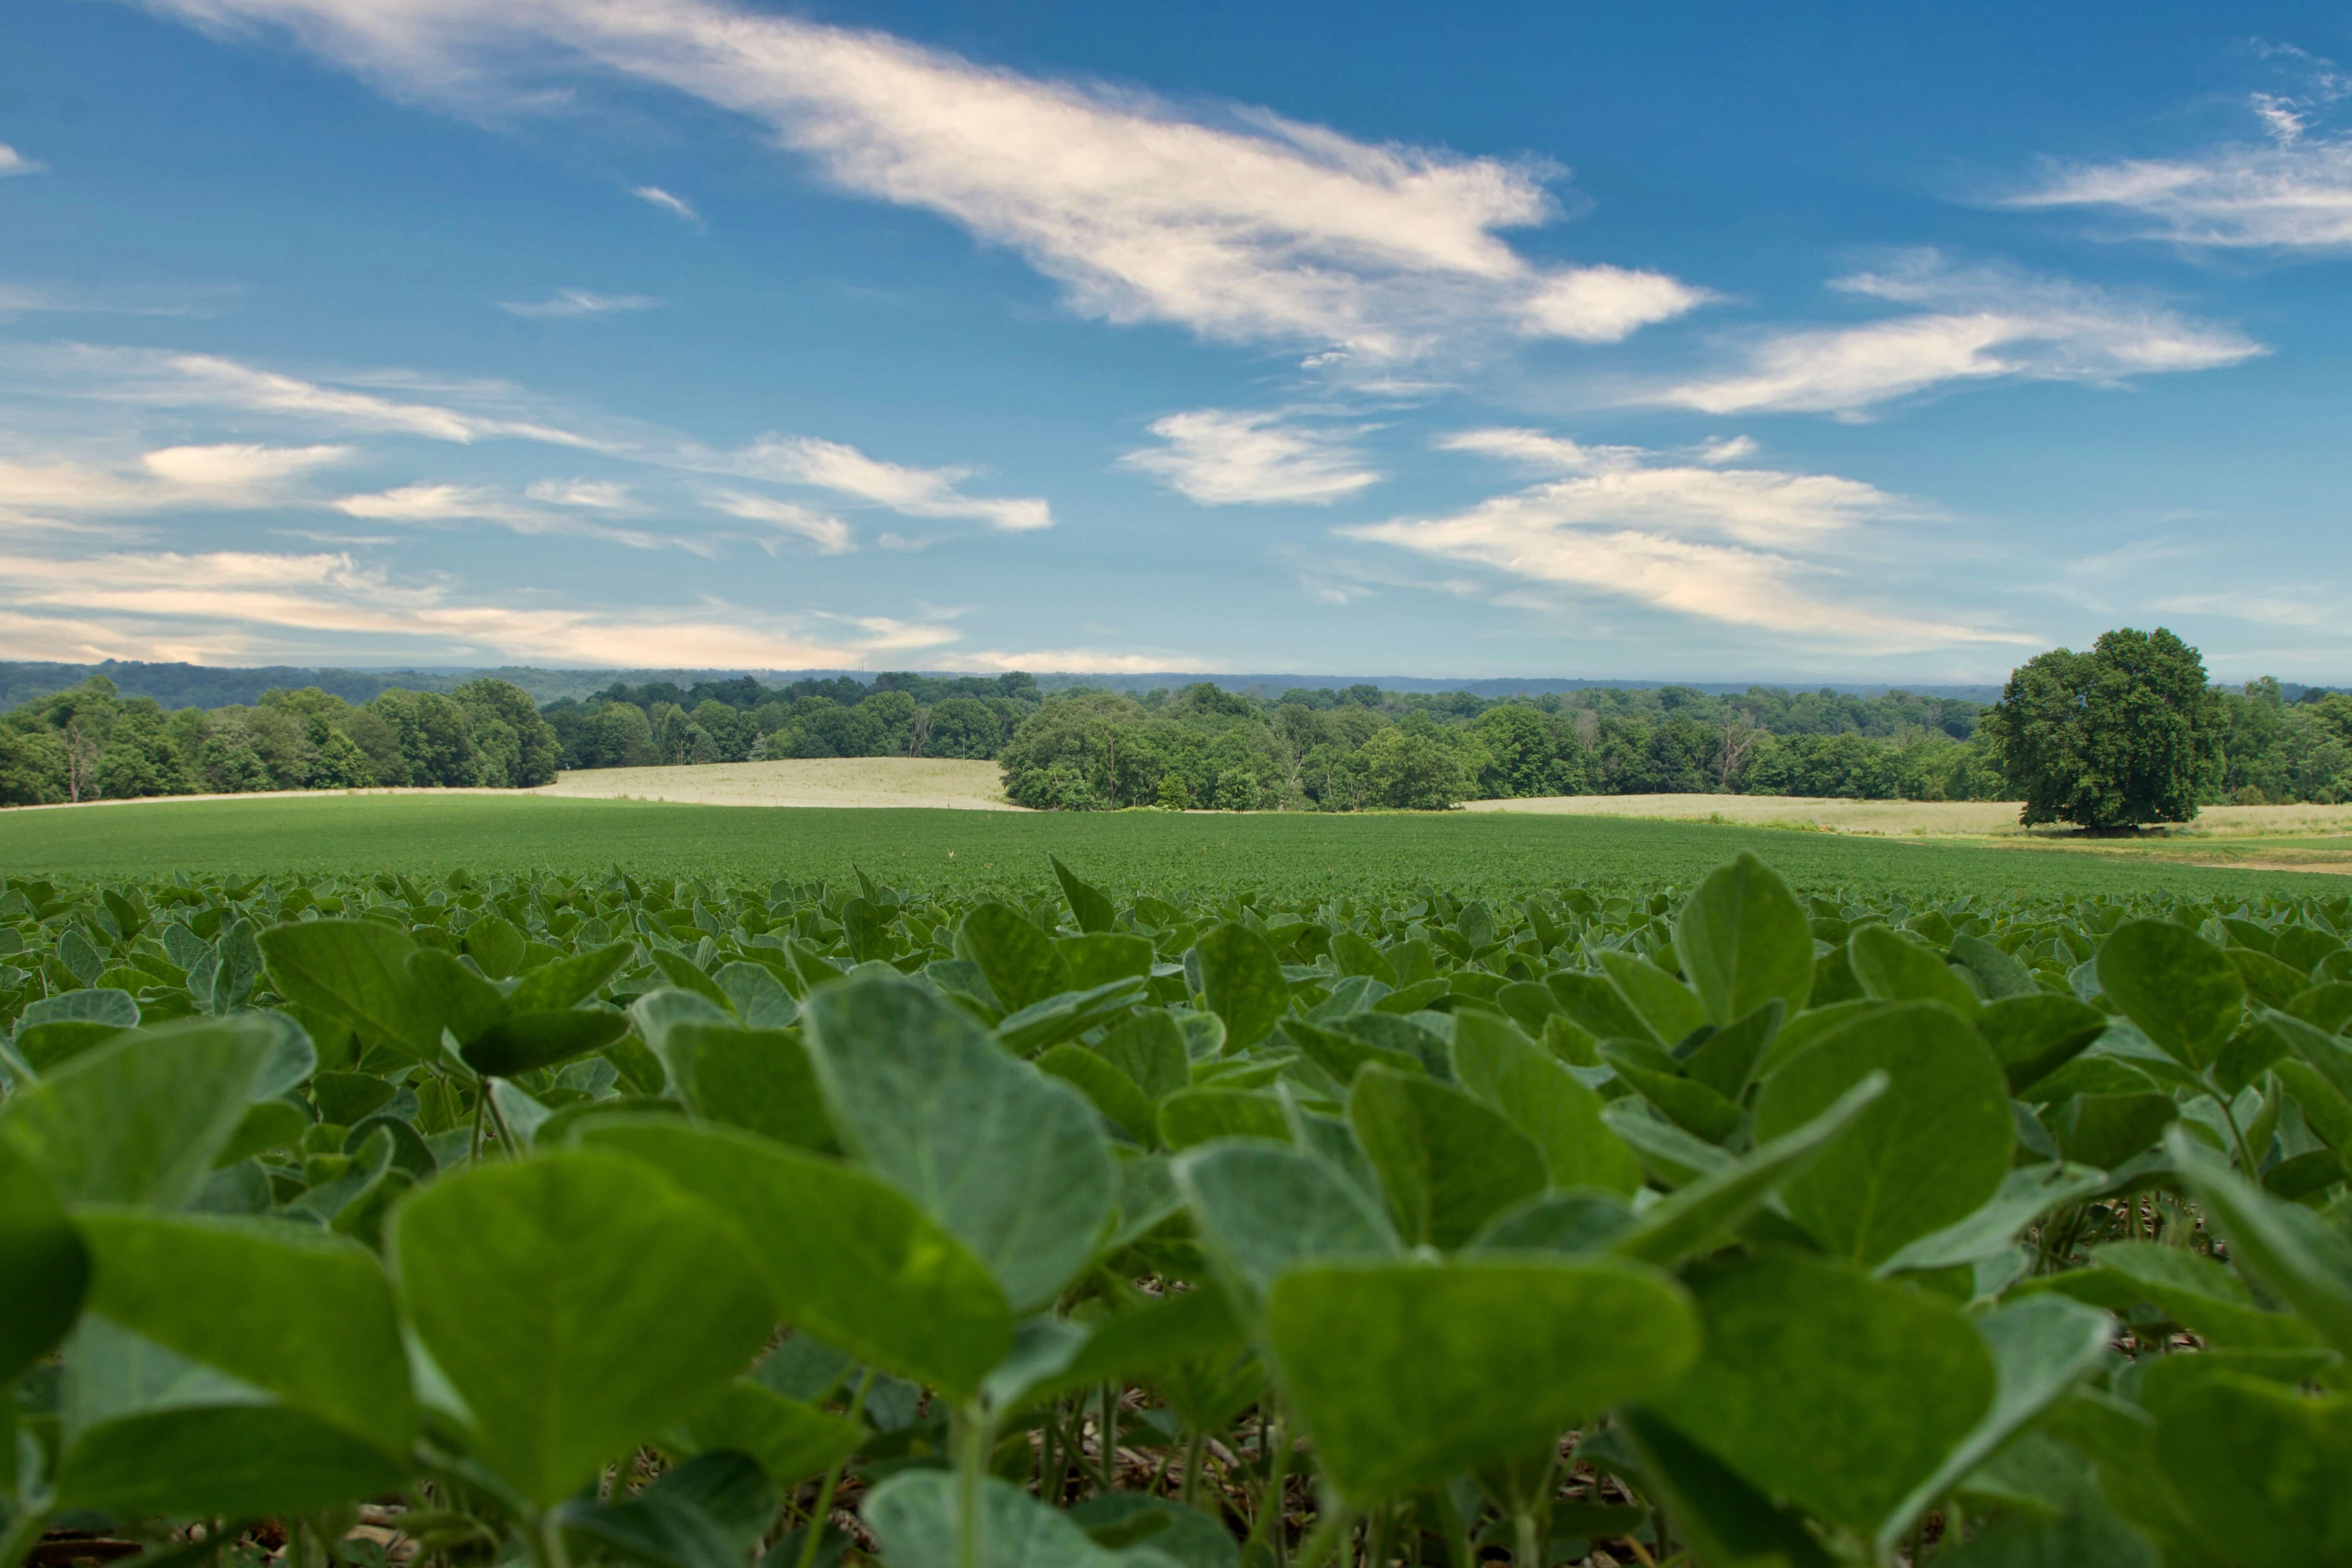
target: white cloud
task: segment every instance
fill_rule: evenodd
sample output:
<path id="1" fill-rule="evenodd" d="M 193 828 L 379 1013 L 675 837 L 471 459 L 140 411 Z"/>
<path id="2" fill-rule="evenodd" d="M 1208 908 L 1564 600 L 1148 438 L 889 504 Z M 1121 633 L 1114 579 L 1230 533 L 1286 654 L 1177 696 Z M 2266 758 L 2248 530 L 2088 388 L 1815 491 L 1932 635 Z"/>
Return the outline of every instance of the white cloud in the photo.
<path id="1" fill-rule="evenodd" d="M 1835 573 L 1828 561 L 1800 556 L 1863 524 L 1916 517 L 1916 507 L 1865 483 L 1836 476 L 1640 462 L 1624 448 L 1610 448 L 1607 463 L 1591 460 L 1591 450 L 1561 440 L 1549 451 L 1538 433 L 1495 430 L 1454 438 L 1447 444 L 1523 463 L 1537 458 L 1574 476 L 1489 499 L 1459 513 L 1340 528 L 1341 538 L 1394 545 L 1428 557 L 1488 569 L 1510 580 L 1497 602 L 1542 603 L 1545 591 L 1561 589 L 1628 600 L 1706 622 L 1768 631 L 1805 643 L 1887 652 L 1970 642 L 2030 643 L 2035 639 L 1832 599 L 1812 584 Z"/>
<path id="2" fill-rule="evenodd" d="M 0 178 L 17 175 L 29 175 L 46 172 L 46 165 L 24 156 L 9 144 L 0 143 Z"/>
<path id="3" fill-rule="evenodd" d="M 700 214 L 689 201 L 660 187 L 648 184 L 633 188 L 631 193 L 639 199 L 670 213 L 689 223 L 700 224 Z"/>
<path id="4" fill-rule="evenodd" d="M 395 657 L 430 653 L 612 666 L 640 664 L 750 668 L 860 667 L 876 655 L 907 646 L 901 622 L 846 637 L 824 635 L 787 618 L 763 616 L 714 598 L 686 606 L 622 610 L 485 601 L 462 597 L 445 582 L 402 583 L 337 551 L 307 554 L 123 552 L 76 559 L 0 554 L 0 580 L 9 609 L 0 612 L 0 645 L 57 658 L 60 651 L 99 651 L 99 656 L 247 662 L 268 657 L 316 659 L 359 643 Z"/>
<path id="5" fill-rule="evenodd" d="M 242 444 L 161 447 L 114 465 L 68 462 L 21 463 L 0 460 L 0 520 L 22 526 L 52 525 L 79 518 L 152 513 L 176 508 L 232 508 L 272 505 L 293 498 L 300 476 L 349 457 L 348 448 L 331 445 L 288 448 Z"/>
<path id="6" fill-rule="evenodd" d="M 1699 461 L 1713 465 L 1729 463 L 1752 455 L 1759 450 L 1759 444 L 1753 438 L 1744 435 L 1703 443 L 1696 452 Z"/>
<path id="7" fill-rule="evenodd" d="M 575 479 L 568 481 L 544 480 L 532 483 L 525 491 L 528 498 L 550 504 L 604 510 L 626 510 L 633 507 L 634 499 L 627 486 L 617 483 Z"/>
<path id="8" fill-rule="evenodd" d="M 1441 439 L 1437 444 L 1442 450 L 1468 452 L 1500 459 L 1537 472 L 1580 473 L 1625 468 L 1641 461 L 1648 455 L 1643 449 L 1624 446 L 1591 447 L 1566 438 L 1520 428 L 1489 428 L 1459 433 Z"/>
<path id="9" fill-rule="evenodd" d="M 619 528 L 563 513 L 554 513 L 510 503 L 494 488 L 444 483 L 419 483 L 381 492 L 346 496 L 330 503 L 334 508 L 356 518 L 424 525 L 476 520 L 494 523 L 520 535 L 589 538 L 637 549 L 677 549 L 709 559 L 717 552 L 709 539 Z"/>
<path id="10" fill-rule="evenodd" d="M 908 517 L 974 518 L 1003 531 L 1029 531 L 1052 527 L 1049 504 L 1042 498 L 985 498 L 964 496 L 956 486 L 975 471 L 968 467 L 917 468 L 872 458 L 852 445 L 816 438 L 768 435 L 761 438 L 737 457 L 738 470 L 748 476 L 808 485 L 879 505 Z"/>
<path id="11" fill-rule="evenodd" d="M 998 650 L 960 652 L 954 655 L 954 669 L 984 672 L 1026 671 L 1034 673 L 1148 674 L 1176 671 L 1215 673 L 1227 667 L 1223 663 L 1206 661 L 1189 653 L 1163 650 L 1138 653 L 1084 646 L 1013 651 Z"/>
<path id="12" fill-rule="evenodd" d="M 664 304 L 659 298 L 639 295 L 605 295 L 568 287 L 561 288 L 546 300 L 529 302 L 501 302 L 499 308 L 516 316 L 530 319 L 575 319 L 654 308 Z"/>
<path id="13" fill-rule="evenodd" d="M 1704 292 L 1654 272 L 1538 265 L 1513 250 L 1497 233 L 1555 217 L 1549 166 L 1360 141 L 1257 110 L 1187 110 L 1133 90 L 1026 77 L 889 37 L 699 0 L 529 0 L 489 6 L 465 0 L 149 0 L 154 6 L 214 28 L 279 23 L 307 45 L 401 94 L 498 111 L 527 108 L 551 75 L 585 67 L 664 86 L 752 120 L 845 190 L 935 213 L 1024 256 L 1083 313 L 1118 322 L 1169 321 L 1226 340 L 1341 346 L 1374 361 L 1412 357 L 1481 333 L 1610 341 L 1703 303 Z"/>
<path id="14" fill-rule="evenodd" d="M 2036 186 L 2006 196 L 2000 204 L 2017 208 L 2090 207 L 2126 215 L 2129 237 L 2159 239 L 2192 246 L 2337 255 L 2352 252 L 2352 134 L 2314 134 L 2328 107 L 2352 95 L 2352 75 L 2290 46 L 2256 45 L 2257 54 L 2285 58 L 2299 79 L 2296 92 L 2255 91 L 2249 96 L 2249 108 L 2270 139 L 2267 144 L 2238 141 L 2189 157 L 2105 162 L 2051 161 Z"/>
<path id="15" fill-rule="evenodd" d="M 1364 465 L 1362 455 L 1347 444 L 1344 435 L 1285 423 L 1279 413 L 1209 409 L 1171 414 L 1148 427 L 1164 444 L 1124 454 L 1120 464 L 1150 475 L 1202 505 L 1299 503 L 1327 505 L 1380 482 L 1384 476 Z"/>
<path id="16" fill-rule="evenodd" d="M 1850 295 L 1924 308 L 1921 312 L 1850 328 L 1790 331 L 1769 338 L 1754 349 L 1745 370 L 1670 387 L 1649 400 L 1716 413 L 1764 410 L 1856 414 L 1874 404 L 1950 382 L 2009 378 L 2117 385 L 2137 375 L 2224 367 L 2268 351 L 2264 347 L 2231 329 L 2092 287 L 1992 268 L 1954 269 L 1931 252 L 1909 256 L 1889 269 L 1837 279 L 1832 287 Z"/>
<path id="17" fill-rule="evenodd" d="M 822 555 L 845 554 L 856 549 L 852 529 L 841 519 L 780 499 L 739 492 L 719 491 L 708 497 L 709 507 L 735 517 L 761 522 L 812 541 Z"/>

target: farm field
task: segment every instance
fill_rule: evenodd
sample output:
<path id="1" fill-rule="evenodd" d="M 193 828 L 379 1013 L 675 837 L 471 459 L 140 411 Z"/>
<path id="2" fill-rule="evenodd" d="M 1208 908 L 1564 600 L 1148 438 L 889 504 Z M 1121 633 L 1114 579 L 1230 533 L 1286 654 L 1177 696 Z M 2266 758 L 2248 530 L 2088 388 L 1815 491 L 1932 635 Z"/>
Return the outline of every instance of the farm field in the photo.
<path id="1" fill-rule="evenodd" d="M 560 871 L 579 875 L 619 865 L 642 875 L 843 881 L 856 871 L 941 894 L 1043 887 L 1048 851 L 1117 887 L 1172 893 L 1402 891 L 1428 883 L 1463 896 L 1508 896 L 1572 882 L 1616 888 L 1686 886 L 1727 855 L 1751 849 L 1801 887 L 1939 897 L 2287 892 L 2311 878 L 2108 855 L 1612 816 L 1525 813 L 1262 814 L 1129 812 L 1095 814 L 723 807 L 515 793 L 324 794 L 0 813 L 0 863 L 13 874 L 78 880 L 152 879 L 178 870 L 202 875 Z"/>
<path id="2" fill-rule="evenodd" d="M 320 1562 L 742 1567 L 1219 1568 L 1513 1564 L 2271 1564 L 2341 1562 L 2352 1191 L 2352 903 L 2336 881 L 1623 818 L 1124 818 L 797 811 L 562 800 L 335 797 L 0 818 L 5 829 L 178 823 L 183 852 L 324 853 L 328 833 L 373 832 L 405 854 L 528 852 L 537 830 L 635 823 L 621 870 L 191 875 L 161 838 L 136 880 L 67 887 L 26 873 L 15 838 L 0 883 L 0 1368 L 20 1462 L 0 1529 L 0 1565 L 178 1549 L 173 1563 L 261 1568 L 264 1521 L 307 1538 Z M 889 874 L 766 879 L 794 849 L 739 843 L 762 823 L 838 835 L 800 857 L 867 855 L 884 827 L 982 855 L 1009 900 L 891 885 Z M 2252 1504 L 2216 1438 L 2279 1461 Z M 1086 829 L 1087 879 L 1043 856 L 1056 825 Z M 1217 890 L 1139 892 L 1126 879 L 1188 869 Z M 1738 841 L 1809 859 L 1798 891 Z M 655 859 L 733 853 L 720 873 L 679 878 Z M 1482 898 L 1413 884 L 1446 870 L 1497 889 Z M 2048 866 L 2048 883 L 2000 892 L 1997 873 Z"/>
<path id="3" fill-rule="evenodd" d="M 919 808 L 1009 811 L 1022 810 L 1003 798 L 1002 770 L 994 761 L 919 758 L 830 758 L 656 768 L 583 769 L 567 772 L 533 793 L 564 799 L 627 799 L 693 804 L 782 807 Z"/>

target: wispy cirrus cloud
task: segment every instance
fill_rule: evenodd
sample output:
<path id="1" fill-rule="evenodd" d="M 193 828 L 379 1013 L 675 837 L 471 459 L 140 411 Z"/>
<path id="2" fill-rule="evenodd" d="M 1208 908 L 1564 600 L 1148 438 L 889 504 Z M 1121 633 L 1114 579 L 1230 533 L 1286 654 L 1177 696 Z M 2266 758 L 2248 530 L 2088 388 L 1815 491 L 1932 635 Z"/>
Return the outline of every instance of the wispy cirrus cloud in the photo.
<path id="1" fill-rule="evenodd" d="M 47 165 L 25 156 L 11 145 L 0 142 L 0 178 L 40 173 L 47 172 Z"/>
<path id="2" fill-rule="evenodd" d="M 1047 501 L 1035 497 L 992 498 L 966 496 L 958 486 L 978 470 L 966 466 L 921 468 L 874 458 L 851 444 L 812 437 L 768 435 L 761 438 L 730 459 L 733 470 L 745 476 L 813 486 L 880 506 L 907 517 L 976 519 L 1005 532 L 1024 532 L 1051 528 L 1054 522 Z"/>
<path id="3" fill-rule="evenodd" d="M 316 658 L 321 646 L 375 650 L 392 659 L 449 651 L 461 656 L 609 666 L 646 664 L 721 668 L 856 668 L 910 645 L 911 625 L 889 621 L 878 632 L 858 624 L 761 614 L 713 596 L 681 604 L 619 608 L 541 605 L 509 593 L 494 601 L 468 594 L 446 580 L 402 580 L 341 552 L 124 552 L 73 559 L 0 553 L 0 650 L 39 657 L 192 657 L 211 662 L 248 663 L 278 657 Z"/>
<path id="4" fill-rule="evenodd" d="M 517 504 L 495 486 L 425 482 L 377 492 L 349 495 L 328 503 L 335 509 L 355 518 L 425 526 L 468 521 L 490 522 L 520 535 L 588 538 L 642 550 L 677 549 L 709 559 L 717 553 L 713 541 L 702 538 L 619 527 L 572 512 Z"/>
<path id="5" fill-rule="evenodd" d="M 1637 399 L 1718 413 L 1760 411 L 1827 413 L 1853 417 L 1878 404 L 1950 384 L 2003 380 L 2063 381 L 2116 387 L 2141 375 L 2207 370 L 2236 364 L 2269 350 L 2234 329 L 2189 317 L 2163 304 L 2084 285 L 1990 267 L 1958 267 L 1930 250 L 1900 256 L 1891 267 L 1835 279 L 1830 287 L 1848 296 L 1916 308 L 1914 312 L 1852 327 L 1780 331 L 1753 345 L 1741 369 L 1685 382 Z"/>
<path id="6" fill-rule="evenodd" d="M 1328 504 L 1373 486 L 1383 478 L 1349 443 L 1349 434 L 1290 422 L 1280 413 L 1207 408 L 1167 415 L 1147 427 L 1162 444 L 1129 452 L 1119 459 L 1120 465 L 1151 476 L 1190 499 L 1203 505 Z"/>
<path id="7" fill-rule="evenodd" d="M 351 449 L 336 444 L 293 448 L 231 444 L 157 448 L 117 464 L 52 461 L 32 463 L 0 460 L 0 522 L 21 528 L 84 528 L 90 520 L 173 511 L 269 507 L 291 498 L 301 477 L 347 459 Z"/>
<path id="8" fill-rule="evenodd" d="M 1257 109 L 1183 109 L 1139 91 L 995 68 L 884 35 L 703 0 L 537 0 L 488 6 L 461 0 L 149 0 L 152 8 L 215 29 L 279 25 L 307 47 L 398 94 L 481 110 L 520 112 L 551 79 L 605 73 L 676 90 L 751 120 L 840 189 L 936 214 L 1025 258 L 1081 313 L 1116 322 L 1171 322 L 1219 340 L 1328 348 L 1381 362 L 1462 350 L 1469 340 L 1554 338 L 1605 343 L 1705 303 L 1707 292 L 1654 270 L 1533 262 L 1500 235 L 1559 216 L 1551 165 L 1361 141 Z"/>
<path id="9" fill-rule="evenodd" d="M 659 308 L 664 302 L 656 298 L 640 295 L 610 295 L 567 287 L 559 289 L 546 300 L 501 302 L 499 308 L 518 317 L 528 319 L 581 319 Z"/>
<path id="10" fill-rule="evenodd" d="M 715 491 L 707 498 L 706 505 L 730 517 L 759 522 L 812 542 L 822 555 L 848 554 L 856 549 L 853 529 L 839 518 L 780 498 L 732 491 Z"/>
<path id="11" fill-rule="evenodd" d="M 698 211 L 688 200 L 660 187 L 649 184 L 633 188 L 630 193 L 647 204 L 666 211 L 688 223 L 699 225 L 701 220 Z"/>
<path id="12" fill-rule="evenodd" d="M 1830 591 L 1840 572 L 1825 544 L 1864 525 L 1918 517 L 1917 505 L 1863 482 L 1834 476 L 1696 465 L 1624 447 L 1593 447 L 1525 429 L 1464 432 L 1444 444 L 1564 476 L 1450 513 L 1335 528 L 1343 538 L 1396 546 L 1429 558 L 1484 569 L 1504 580 L 1497 601 L 1528 607 L 1559 591 L 1631 601 L 1716 626 L 1767 631 L 1815 646 L 1892 652 L 1969 643 L 2032 643 L 2032 635 L 1971 626 L 1853 601 Z"/>
<path id="13" fill-rule="evenodd" d="M 2124 237 L 2158 239 L 2193 247 L 2330 256 L 2352 253 L 2352 132 L 2326 129 L 2333 106 L 2352 96 L 2352 76 L 2299 48 L 2262 45 L 2256 52 L 2286 60 L 2298 78 L 2291 91 L 2253 91 L 2246 104 L 2267 140 L 2230 141 L 2188 156 L 2097 162 L 2051 160 L 2034 183 L 2000 198 L 2000 204 L 2019 209 L 2085 208 L 2122 216 Z"/>

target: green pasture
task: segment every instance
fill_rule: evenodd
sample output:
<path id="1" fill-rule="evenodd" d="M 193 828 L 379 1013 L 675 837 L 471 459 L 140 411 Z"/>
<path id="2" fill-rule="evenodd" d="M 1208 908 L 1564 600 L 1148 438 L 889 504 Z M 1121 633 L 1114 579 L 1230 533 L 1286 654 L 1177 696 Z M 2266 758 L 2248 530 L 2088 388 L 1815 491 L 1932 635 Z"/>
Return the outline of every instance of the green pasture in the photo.
<path id="1" fill-rule="evenodd" d="M 879 880 L 942 895 L 1048 886 L 1048 851 L 1109 886 L 1167 893 L 1382 891 L 1431 883 L 1467 897 L 1573 883 L 1626 887 L 1686 886 L 1741 850 L 1753 851 L 1802 888 L 1882 894 L 2068 897 L 2102 894 L 2256 894 L 2329 890 L 2333 884 L 2306 874 L 2207 868 L 2128 857 L 1863 838 L 1692 822 L 1500 814 L 1027 814 L 916 810 L 746 808 L 478 795 L 326 797 L 152 803 L 0 812 L 0 869 L 12 875 L 78 880 L 154 880 L 182 870 L 195 875 L 596 872 L 618 865 L 636 874 L 766 880 L 848 878 L 857 867 Z"/>

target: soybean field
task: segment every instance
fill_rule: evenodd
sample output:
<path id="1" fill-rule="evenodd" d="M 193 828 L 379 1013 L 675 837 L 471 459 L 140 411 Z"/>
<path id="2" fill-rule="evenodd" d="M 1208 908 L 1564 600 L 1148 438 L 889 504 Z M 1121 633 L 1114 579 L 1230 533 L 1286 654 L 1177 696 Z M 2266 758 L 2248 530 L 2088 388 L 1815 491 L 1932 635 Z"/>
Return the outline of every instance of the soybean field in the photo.
<path id="1" fill-rule="evenodd" d="M 260 834 L 256 802 L 12 815 L 0 898 L 0 1416 L 17 1463 L 0 1477 L 0 1563 L 709 1568 L 1323 1568 L 1327 1564 L 2292 1564 L 2351 1560 L 2352 903 L 2331 879 L 2197 873 L 2009 852 L 1963 852 L 1651 823 L 989 819 L 868 812 L 887 834 L 801 812 L 761 840 L 748 812 L 552 801 L 431 802 L 445 832 L 479 835 L 464 864 L 399 801 L 300 802 L 318 836 Z M 523 817 L 574 835 L 497 841 Z"/>

